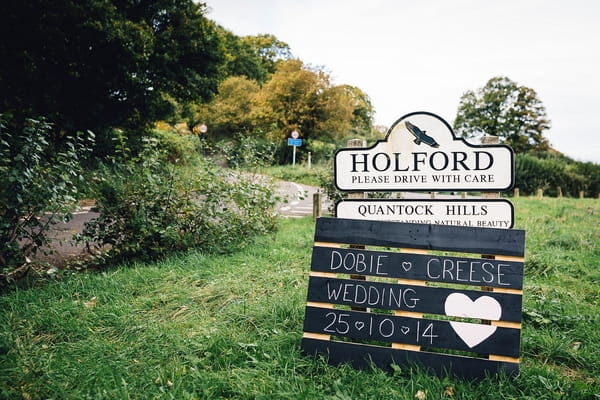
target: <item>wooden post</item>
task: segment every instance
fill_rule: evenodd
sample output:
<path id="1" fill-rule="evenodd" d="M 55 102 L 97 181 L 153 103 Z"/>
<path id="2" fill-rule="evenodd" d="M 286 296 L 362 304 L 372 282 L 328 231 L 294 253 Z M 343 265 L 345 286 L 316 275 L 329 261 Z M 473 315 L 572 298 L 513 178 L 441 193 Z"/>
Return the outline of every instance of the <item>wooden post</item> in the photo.
<path id="1" fill-rule="evenodd" d="M 562 189 L 559 185 L 557 188 L 557 196 L 558 198 L 562 198 L 563 194 L 562 193 Z"/>
<path id="2" fill-rule="evenodd" d="M 519 192 L 519 188 L 515 188 L 514 191 L 514 197 L 517 198 L 518 198 L 520 194 Z"/>
<path id="3" fill-rule="evenodd" d="M 347 141 L 347 147 L 352 148 L 362 148 L 366 147 L 366 140 L 360 139 L 351 139 Z M 362 199 L 366 198 L 366 194 L 363 192 L 351 192 L 347 195 L 349 199 Z M 367 277 L 363 275 L 353 275 L 351 274 L 349 279 L 353 279 L 366 281 Z M 365 307 L 351 307 L 351 310 L 360 311 L 369 311 L 369 309 Z M 365 249 L 365 246 L 361 245 L 350 245 L 349 248 L 361 249 Z"/>
<path id="4" fill-rule="evenodd" d="M 580 191 L 579 194 L 579 198 L 582 199 L 585 197 L 585 193 L 584 191 Z"/>
<path id="5" fill-rule="evenodd" d="M 542 197 L 543 199 L 543 189 L 538 189 L 537 192 L 537 197 L 541 199 Z"/>
<path id="6" fill-rule="evenodd" d="M 319 192 L 317 192 L 313 194 L 313 218 L 316 219 L 320 217 L 321 217 L 322 199 L 322 194 Z"/>
<path id="7" fill-rule="evenodd" d="M 499 138 L 498 136 L 490 135 L 486 135 L 482 137 L 481 142 L 482 145 L 490 145 L 499 144 L 500 142 Z M 495 198 L 499 198 L 501 197 L 500 192 L 485 192 L 481 194 L 482 199 L 483 198 L 490 199 Z"/>
<path id="8" fill-rule="evenodd" d="M 467 197 L 467 193 L 465 192 L 461 192 L 461 198 L 464 199 Z"/>

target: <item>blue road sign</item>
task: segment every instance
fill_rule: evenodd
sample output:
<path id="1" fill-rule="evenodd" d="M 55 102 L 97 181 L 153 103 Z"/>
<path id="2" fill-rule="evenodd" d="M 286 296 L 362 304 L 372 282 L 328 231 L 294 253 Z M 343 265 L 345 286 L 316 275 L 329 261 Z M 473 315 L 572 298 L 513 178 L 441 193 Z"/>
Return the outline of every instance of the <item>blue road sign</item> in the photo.
<path id="1" fill-rule="evenodd" d="M 298 139 L 288 138 L 288 146 L 302 146 L 302 139 Z"/>

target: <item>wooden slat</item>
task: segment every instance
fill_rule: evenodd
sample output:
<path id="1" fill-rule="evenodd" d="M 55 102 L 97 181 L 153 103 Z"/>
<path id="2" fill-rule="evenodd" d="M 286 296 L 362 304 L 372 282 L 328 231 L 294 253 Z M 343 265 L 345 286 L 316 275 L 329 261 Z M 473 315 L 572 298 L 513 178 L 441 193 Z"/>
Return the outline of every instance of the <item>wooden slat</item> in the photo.
<path id="1" fill-rule="evenodd" d="M 339 248 L 343 245 L 339 243 L 327 242 L 315 242 L 314 245 L 317 246 L 322 247 Z"/>
<path id="2" fill-rule="evenodd" d="M 516 322 L 500 321 L 490 321 L 490 324 L 493 326 L 509 328 L 514 329 L 521 329 L 522 327 L 521 323 Z"/>
<path id="3" fill-rule="evenodd" d="M 459 334 L 465 334 L 465 330 L 457 332 L 450 321 L 420 318 L 414 318 L 336 309 L 327 309 L 307 307 L 305 311 L 307 318 L 304 323 L 303 331 L 320 334 L 325 334 L 360 340 L 373 340 L 383 342 L 392 342 L 392 347 L 410 349 L 404 345 L 409 345 L 411 350 L 418 351 L 421 346 L 443 349 L 447 349 L 467 351 L 483 354 L 494 354 L 513 357 L 519 357 L 520 329 L 504 328 L 498 327 L 480 342 L 476 344 L 466 342 Z M 481 324 L 469 323 L 461 323 L 465 329 L 475 329 Z M 394 343 L 402 345 L 394 347 Z"/>
<path id="4" fill-rule="evenodd" d="M 520 256 L 515 256 L 499 255 L 495 255 L 495 259 L 497 260 L 508 261 L 524 263 L 524 257 Z"/>
<path id="5" fill-rule="evenodd" d="M 334 308 L 334 304 L 328 303 L 316 302 L 312 302 L 311 301 L 307 302 L 307 304 L 308 307 L 314 307 L 319 308 L 332 309 Z"/>
<path id="6" fill-rule="evenodd" d="M 402 253 L 413 254 L 428 254 L 428 250 L 424 249 L 405 248 L 401 248 L 398 250 Z"/>
<path id="7" fill-rule="evenodd" d="M 478 380 L 483 379 L 489 374 L 497 373 L 501 371 L 511 376 L 517 375 L 519 370 L 519 363 L 467 357 L 425 352 L 416 352 L 368 345 L 331 341 L 316 340 L 305 338 L 301 342 L 301 347 L 304 354 L 313 355 L 322 355 L 327 358 L 330 364 L 337 365 L 348 363 L 358 369 L 370 369 L 373 364 L 392 373 L 392 364 L 398 365 L 402 368 L 411 366 L 416 363 L 422 366 L 427 370 L 438 375 L 444 375 L 450 373 L 455 376 L 469 380 Z"/>
<path id="8" fill-rule="evenodd" d="M 435 250 L 448 250 L 481 254 L 495 254 L 513 256 L 524 256 L 524 231 L 489 228 L 478 228 L 437 225 L 411 224 L 377 221 L 325 218 L 319 218 L 316 223 L 315 236 L 315 242 L 329 242 L 378 246 Z"/>
<path id="9" fill-rule="evenodd" d="M 421 346 L 417 345 L 411 345 L 399 343 L 397 343 L 393 342 L 391 346 L 392 349 L 396 349 L 414 351 L 419 351 L 421 350 Z"/>
<path id="10" fill-rule="evenodd" d="M 311 339 L 326 341 L 329 341 L 330 339 L 330 335 L 324 334 L 319 334 L 307 332 L 304 332 L 302 337 L 304 338 Z"/>
<path id="11" fill-rule="evenodd" d="M 483 285 L 492 287 L 516 289 L 522 289 L 523 273 L 523 263 L 505 260 L 446 256 L 426 254 L 417 254 L 404 252 L 378 251 L 344 248 L 336 248 L 315 246 L 312 253 L 311 264 L 311 271 L 330 272 L 349 274 L 359 274 L 389 278 L 408 279 L 435 282 L 440 282 L 479 286 Z"/>
<path id="12" fill-rule="evenodd" d="M 517 358 L 504 356 L 496 355 L 489 355 L 488 359 L 491 360 L 496 361 L 500 361 L 514 363 L 519 363 L 521 359 Z"/>
<path id="13" fill-rule="evenodd" d="M 337 277 L 337 273 L 324 272 L 316 271 L 310 271 L 309 274 L 309 276 L 318 277 L 331 278 L 335 278 Z"/>
<path id="14" fill-rule="evenodd" d="M 497 293 L 505 293 L 509 294 L 522 295 L 524 290 L 520 289 L 498 288 L 496 288 L 490 287 L 490 289 L 489 291 Z"/>
<path id="15" fill-rule="evenodd" d="M 451 294 L 458 293 L 466 295 L 473 301 L 484 295 L 493 298 L 502 305 L 502 311 L 501 320 L 515 322 L 521 322 L 522 296 L 502 293 L 476 291 L 472 290 L 461 290 L 438 287 L 407 285 L 366 281 L 360 281 L 344 279 L 309 277 L 308 301 L 363 307 L 367 307 L 423 313 L 445 315 L 444 300 Z"/>

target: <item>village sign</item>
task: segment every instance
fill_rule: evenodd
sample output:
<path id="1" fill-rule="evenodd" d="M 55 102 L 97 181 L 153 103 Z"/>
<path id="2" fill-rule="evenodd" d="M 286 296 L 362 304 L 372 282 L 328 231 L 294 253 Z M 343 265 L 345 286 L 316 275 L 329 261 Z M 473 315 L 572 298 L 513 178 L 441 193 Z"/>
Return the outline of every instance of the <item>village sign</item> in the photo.
<path id="1" fill-rule="evenodd" d="M 335 156 L 334 167 L 335 184 L 338 189 L 346 191 L 502 191 L 512 188 L 514 184 L 514 153 L 510 147 L 502 144 L 490 145 L 473 145 L 460 138 L 456 137 L 450 125 L 440 117 L 428 112 L 415 112 L 404 116 L 394 123 L 388 132 L 385 139 L 368 148 L 346 148 L 338 151 Z"/>

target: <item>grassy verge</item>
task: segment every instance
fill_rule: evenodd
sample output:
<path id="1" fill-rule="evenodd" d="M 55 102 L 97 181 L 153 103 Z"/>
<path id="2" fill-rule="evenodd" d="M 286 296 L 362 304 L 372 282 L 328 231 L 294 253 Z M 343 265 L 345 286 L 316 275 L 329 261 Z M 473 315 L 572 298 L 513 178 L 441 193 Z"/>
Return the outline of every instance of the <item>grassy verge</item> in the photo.
<path id="1" fill-rule="evenodd" d="M 299 352 L 314 222 L 310 218 L 283 220 L 279 232 L 264 237 L 235 254 L 210 256 L 194 252 L 172 257 L 160 263 L 126 265 L 101 273 L 73 274 L 37 287 L 21 289 L 0 297 L 0 398 L 121 399 L 273 399 L 367 399 L 378 398 L 411 399 L 598 399 L 600 391 L 600 206 L 598 200 L 541 199 L 514 199 L 518 228 L 527 229 L 527 244 L 521 374 L 516 380 L 495 379 L 476 384 L 429 376 L 418 371 L 388 375 L 378 370 L 359 372 L 347 367 L 335 368 L 320 360 L 302 357 Z"/>

